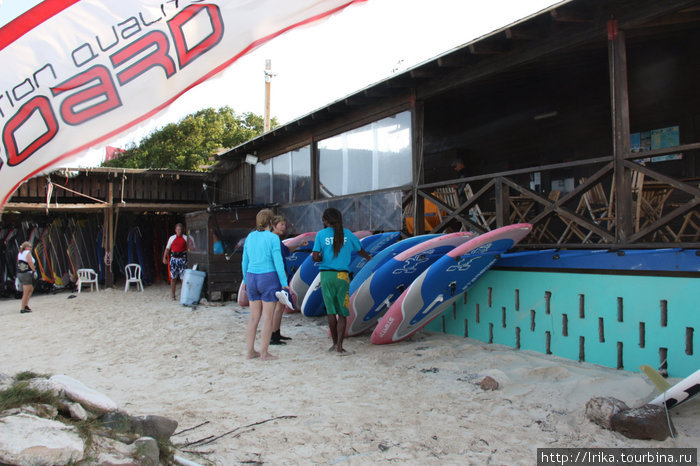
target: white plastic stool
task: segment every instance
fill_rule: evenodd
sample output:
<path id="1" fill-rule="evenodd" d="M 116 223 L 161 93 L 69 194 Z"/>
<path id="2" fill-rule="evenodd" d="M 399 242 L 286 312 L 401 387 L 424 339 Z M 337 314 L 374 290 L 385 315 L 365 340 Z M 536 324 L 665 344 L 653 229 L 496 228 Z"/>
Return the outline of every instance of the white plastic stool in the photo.
<path id="1" fill-rule="evenodd" d="M 93 283 L 96 291 L 99 291 L 98 276 L 96 272 L 92 269 L 78 269 L 78 280 L 77 285 L 78 289 L 78 293 L 80 293 L 81 289 L 84 284 L 90 284 L 90 290 L 93 291 Z"/>
<path id="2" fill-rule="evenodd" d="M 142 270 L 139 264 L 132 263 L 125 266 L 126 282 L 124 291 L 126 292 L 129 290 L 130 284 L 137 284 L 137 290 L 142 291 L 144 290 L 141 278 L 141 272 Z"/>

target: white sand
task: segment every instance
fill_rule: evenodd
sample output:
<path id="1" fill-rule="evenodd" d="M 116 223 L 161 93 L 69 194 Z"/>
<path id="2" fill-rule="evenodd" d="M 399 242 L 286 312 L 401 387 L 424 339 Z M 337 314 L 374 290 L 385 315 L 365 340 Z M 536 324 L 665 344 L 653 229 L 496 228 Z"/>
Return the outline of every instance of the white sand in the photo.
<path id="1" fill-rule="evenodd" d="M 614 370 L 442 334 L 421 332 L 408 341 L 388 346 L 372 346 L 367 336 L 348 340 L 346 347 L 356 353 L 342 358 L 326 351 L 330 345 L 324 319 L 308 319 L 298 314 L 285 317 L 282 333 L 294 338 L 288 345 L 271 349 L 281 359 L 269 362 L 244 359 L 244 334 L 248 313 L 234 304 L 201 306 L 195 312 L 169 299 L 166 287 L 150 287 L 143 293 L 112 290 L 82 294 L 70 300 L 67 293 L 31 298 L 32 314 L 19 315 L 19 300 L 0 300 L 0 372 L 11 373 L 27 370 L 48 374 L 65 373 L 108 395 L 130 414 L 161 414 L 178 420 L 179 430 L 210 421 L 200 428 L 172 438 L 177 443 L 192 441 L 278 416 L 297 416 L 266 423 L 223 438 L 203 447 L 182 449 L 206 452 L 203 456 L 184 455 L 199 463 L 231 464 L 248 460 L 276 464 L 321 463 L 339 464 L 400 463 L 423 464 L 535 464 L 537 447 L 697 447 L 700 443 L 700 398 L 672 412 L 678 438 L 660 442 L 631 440 L 590 423 L 584 416 L 584 403 L 593 396 L 616 396 L 634 407 L 652 399 L 653 387 L 638 373 Z M 498 391 L 484 392 L 475 383 L 488 374 L 504 385 Z"/>

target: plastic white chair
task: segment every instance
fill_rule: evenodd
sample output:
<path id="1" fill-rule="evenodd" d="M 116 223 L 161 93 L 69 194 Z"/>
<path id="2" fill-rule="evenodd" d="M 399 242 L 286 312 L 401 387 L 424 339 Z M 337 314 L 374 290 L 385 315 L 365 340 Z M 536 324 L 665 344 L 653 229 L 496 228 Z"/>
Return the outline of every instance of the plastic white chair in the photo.
<path id="1" fill-rule="evenodd" d="M 136 284 L 138 290 L 142 292 L 144 290 L 141 278 L 141 274 L 142 270 L 139 264 L 132 263 L 125 266 L 126 282 L 124 291 L 127 292 L 131 284 Z"/>
<path id="2" fill-rule="evenodd" d="M 77 271 L 78 275 L 78 280 L 77 285 L 78 289 L 78 293 L 80 293 L 83 285 L 88 284 L 90 285 L 90 290 L 93 291 L 93 283 L 96 291 L 99 291 L 98 276 L 96 272 L 92 269 L 80 269 Z"/>

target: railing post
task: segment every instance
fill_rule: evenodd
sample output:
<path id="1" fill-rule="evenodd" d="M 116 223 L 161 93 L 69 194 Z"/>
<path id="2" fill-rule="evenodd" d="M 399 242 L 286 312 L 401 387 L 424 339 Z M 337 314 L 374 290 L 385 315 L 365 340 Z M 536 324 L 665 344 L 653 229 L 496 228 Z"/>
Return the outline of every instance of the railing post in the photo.
<path id="1" fill-rule="evenodd" d="M 610 83 L 612 115 L 615 196 L 615 237 L 617 243 L 626 243 L 633 233 L 631 171 L 624 166 L 624 158 L 630 151 L 629 95 L 628 91 L 626 47 L 624 32 L 617 29 L 617 20 L 609 20 L 608 27 L 609 75 Z"/>
<path id="2" fill-rule="evenodd" d="M 497 228 L 499 228 L 507 225 L 509 221 L 509 189 L 508 185 L 504 184 L 501 177 L 495 179 L 495 203 Z"/>

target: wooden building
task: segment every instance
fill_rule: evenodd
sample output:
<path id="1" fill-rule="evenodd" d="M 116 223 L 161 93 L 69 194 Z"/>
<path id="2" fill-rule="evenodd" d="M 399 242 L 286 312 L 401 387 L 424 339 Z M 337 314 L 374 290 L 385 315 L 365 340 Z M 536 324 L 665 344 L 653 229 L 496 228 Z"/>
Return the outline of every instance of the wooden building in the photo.
<path id="1" fill-rule="evenodd" d="M 217 166 L 217 203 L 277 204 L 290 219 L 295 233 L 320 228 L 320 213 L 328 204 L 342 209 L 349 227 L 376 230 L 405 229 L 406 233 L 439 232 L 465 228 L 480 232 L 523 220 L 534 224 L 534 232 L 528 239 L 530 247 L 700 247 L 700 168 L 696 160 L 700 149 L 700 95 L 696 87 L 700 58 L 695 46 L 700 40 L 700 1 L 572 0 L 554 6 L 330 104 L 223 154 Z"/>
<path id="2" fill-rule="evenodd" d="M 202 172 L 175 170 L 96 168 L 79 168 L 75 169 L 63 169 L 29 179 L 20 186 L 2 211 L 2 225 L 17 225 L 24 223 L 47 225 L 57 219 L 76 221 L 84 220 L 93 225 L 100 225 L 102 251 L 98 260 L 100 271 L 104 270 L 104 282 L 109 286 L 113 285 L 118 267 L 102 267 L 101 262 L 112 263 L 112 258 L 126 262 L 130 256 L 134 261 L 138 251 L 124 251 L 130 248 L 125 242 L 129 233 L 139 235 L 140 240 L 149 242 L 139 247 L 139 253 L 147 253 L 148 258 L 141 257 L 148 280 L 166 279 L 166 271 L 160 260 L 168 235 L 172 234 L 175 223 L 184 221 L 184 213 L 206 210 L 209 205 L 205 188 L 207 174 Z"/>

